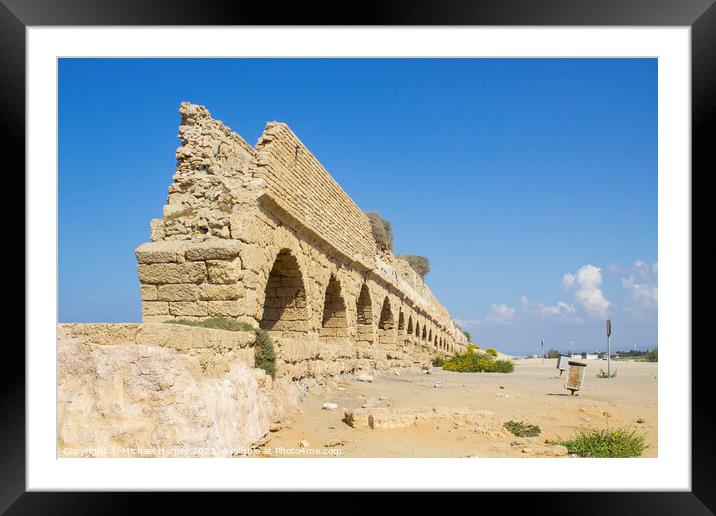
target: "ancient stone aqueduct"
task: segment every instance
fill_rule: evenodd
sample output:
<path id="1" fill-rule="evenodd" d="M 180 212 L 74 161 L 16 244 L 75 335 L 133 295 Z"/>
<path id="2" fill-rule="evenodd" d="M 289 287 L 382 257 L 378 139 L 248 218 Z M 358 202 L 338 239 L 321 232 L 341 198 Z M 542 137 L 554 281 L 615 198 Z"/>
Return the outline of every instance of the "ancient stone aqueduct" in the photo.
<path id="1" fill-rule="evenodd" d="M 376 248 L 368 217 L 361 211 L 285 123 L 269 122 L 254 148 L 200 106 L 182 102 L 179 134 L 182 144 L 177 151 L 177 167 L 162 218 L 151 221 L 151 241 L 136 248 L 144 325 L 176 319 L 196 320 L 223 316 L 247 322 L 267 330 L 277 345 L 278 376 L 292 379 L 356 371 L 415 366 L 429 362 L 432 356 L 465 350 L 467 339 L 416 272 L 406 262 Z"/>

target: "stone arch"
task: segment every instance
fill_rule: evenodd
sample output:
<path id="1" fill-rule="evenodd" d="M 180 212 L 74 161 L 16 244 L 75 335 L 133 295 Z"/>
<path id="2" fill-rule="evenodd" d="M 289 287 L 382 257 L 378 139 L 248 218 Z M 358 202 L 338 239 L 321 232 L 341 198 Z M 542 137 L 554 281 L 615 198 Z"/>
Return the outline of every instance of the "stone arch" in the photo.
<path id="1" fill-rule="evenodd" d="M 427 338 L 428 341 L 432 346 L 433 342 L 433 335 L 432 328 L 430 328 Z"/>
<path id="2" fill-rule="evenodd" d="M 406 332 L 408 336 L 412 336 L 414 331 L 412 315 L 409 315 L 408 320 L 406 331 Z"/>
<path id="3" fill-rule="evenodd" d="M 320 340 L 326 342 L 346 340 L 348 337 L 348 321 L 346 313 L 346 306 L 339 280 L 332 273 L 325 291 L 323 312 L 320 333 Z"/>
<path id="4" fill-rule="evenodd" d="M 364 283 L 361 288 L 359 295 L 356 302 L 357 322 L 357 332 L 356 341 L 371 344 L 373 341 L 373 317 L 372 302 L 369 290 L 366 284 Z"/>
<path id="5" fill-rule="evenodd" d="M 405 315 L 404 310 L 401 309 L 399 313 L 398 324 L 397 330 L 401 333 L 405 332 Z"/>
<path id="6" fill-rule="evenodd" d="M 395 340 L 395 319 L 391 307 L 389 298 L 386 296 L 383 302 L 380 315 L 378 330 L 379 342 L 384 345 L 394 344 Z"/>
<path id="7" fill-rule="evenodd" d="M 278 253 L 271 269 L 265 289 L 265 297 L 260 324 L 261 328 L 270 332 L 279 332 L 293 336 L 305 335 L 308 331 L 308 315 L 306 291 L 301 270 L 297 258 L 289 249 L 285 248 Z"/>
<path id="8" fill-rule="evenodd" d="M 421 327 L 419 322 L 416 318 L 415 331 L 415 335 L 417 340 L 420 340 L 421 338 Z"/>
<path id="9" fill-rule="evenodd" d="M 427 340 L 427 331 L 425 323 L 422 328 L 422 340 L 425 341 Z"/>

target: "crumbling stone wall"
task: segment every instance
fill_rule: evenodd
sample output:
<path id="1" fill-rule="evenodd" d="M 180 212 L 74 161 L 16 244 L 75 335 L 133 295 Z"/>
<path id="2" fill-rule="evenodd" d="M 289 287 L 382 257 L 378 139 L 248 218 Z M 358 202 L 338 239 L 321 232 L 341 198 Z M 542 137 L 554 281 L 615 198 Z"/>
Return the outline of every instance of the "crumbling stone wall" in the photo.
<path id="1" fill-rule="evenodd" d="M 467 339 L 416 272 L 392 253 L 377 251 L 368 219 L 285 124 L 270 122 L 254 148 L 209 114 L 206 108 L 183 102 L 180 109 L 182 146 L 177 150 L 177 166 L 163 218 L 151 221 L 151 240 L 136 249 L 144 323 L 223 316 L 238 319 L 266 329 L 278 346 L 278 376 L 292 378 L 319 377 L 361 370 L 417 367 L 428 362 L 433 355 L 465 350 Z"/>

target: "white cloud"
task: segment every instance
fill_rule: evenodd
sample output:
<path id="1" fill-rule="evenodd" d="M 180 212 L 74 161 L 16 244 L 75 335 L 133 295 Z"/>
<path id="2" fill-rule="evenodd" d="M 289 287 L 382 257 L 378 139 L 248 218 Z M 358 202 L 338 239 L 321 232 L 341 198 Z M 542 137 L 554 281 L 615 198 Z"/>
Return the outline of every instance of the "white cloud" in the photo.
<path id="1" fill-rule="evenodd" d="M 549 317 L 568 316 L 576 313 L 576 309 L 573 304 L 569 304 L 560 300 L 554 305 L 546 305 L 542 303 L 531 302 L 527 297 L 522 296 L 521 300 L 524 311 L 538 315 L 542 317 Z"/>
<path id="2" fill-rule="evenodd" d="M 650 265 L 640 260 L 636 260 L 630 271 L 629 275 L 621 279 L 623 286 L 630 292 L 630 299 L 625 309 L 630 312 L 637 314 L 642 314 L 656 309 L 658 302 L 658 263 L 654 263 Z"/>
<path id="3" fill-rule="evenodd" d="M 601 318 L 605 318 L 608 314 L 611 303 L 606 298 L 601 290 L 602 278 L 602 273 L 600 268 L 592 265 L 584 265 L 575 274 L 568 273 L 563 276 L 563 284 L 564 288 L 574 292 L 575 302 L 585 310 L 590 316 Z"/>
<path id="4" fill-rule="evenodd" d="M 505 304 L 493 304 L 491 308 L 492 308 L 492 312 L 491 317 L 497 320 L 505 322 L 506 321 L 513 318 L 515 314 L 515 309 L 510 307 Z"/>

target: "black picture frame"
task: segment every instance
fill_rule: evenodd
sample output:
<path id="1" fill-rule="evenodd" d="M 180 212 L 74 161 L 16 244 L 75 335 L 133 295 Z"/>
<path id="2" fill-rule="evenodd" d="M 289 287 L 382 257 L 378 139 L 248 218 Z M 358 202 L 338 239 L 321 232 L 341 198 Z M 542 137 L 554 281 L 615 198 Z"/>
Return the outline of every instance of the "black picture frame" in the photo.
<path id="1" fill-rule="evenodd" d="M 703 176 L 715 170 L 713 143 L 708 130 L 716 112 L 716 7 L 713 0 L 507 0 L 382 2 L 368 5 L 308 4 L 304 2 L 282 5 L 258 2 L 176 0 L 171 2 L 135 0 L 0 0 L 0 111 L 6 131 L 5 146 L 18 161 L 14 170 L 24 170 L 25 126 L 25 30 L 27 26 L 138 25 L 537 25 L 570 26 L 690 26 L 692 39 L 692 180 L 697 170 Z M 509 496 L 511 509 L 521 502 L 533 513 L 568 514 L 712 514 L 716 512 L 714 415 L 709 390 L 697 387 L 710 373 L 707 361 L 692 360 L 692 490 L 688 492 L 641 492 L 486 493 L 494 503 L 500 497 Z M 0 510 L 12 514 L 110 514 L 151 509 L 150 505 L 161 504 L 163 513 L 185 505 L 185 497 L 170 493 L 153 497 L 138 493 L 25 493 L 25 357 L 22 349 L 8 345 L 3 376 L 5 387 L 1 392 L 0 416 L 3 437 L 0 441 Z M 708 351 L 709 341 L 692 345 L 692 356 Z M 483 499 L 479 507 L 486 509 L 491 505 Z"/>

